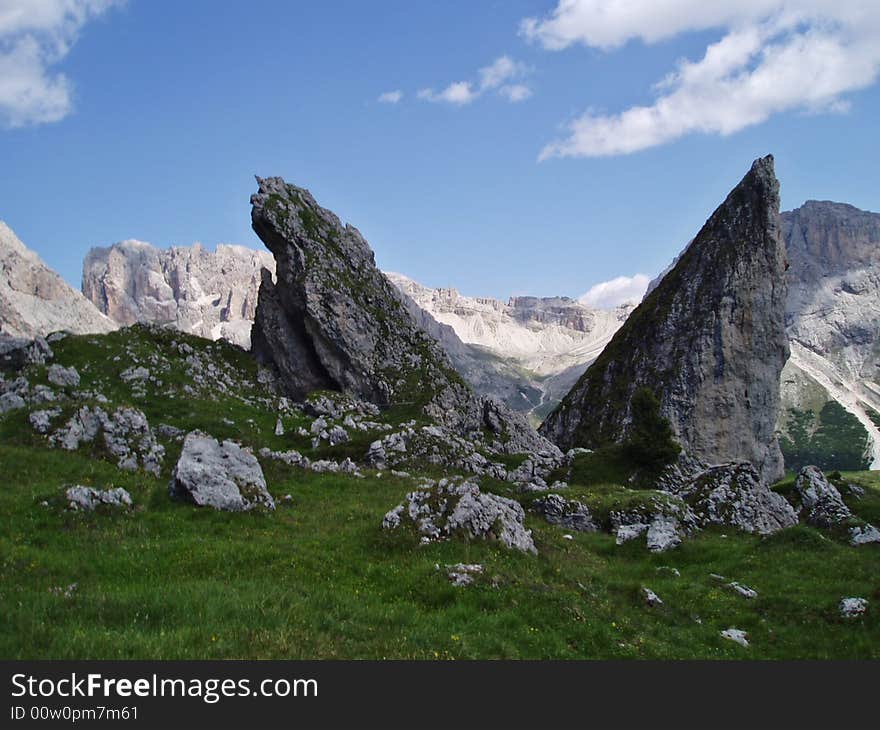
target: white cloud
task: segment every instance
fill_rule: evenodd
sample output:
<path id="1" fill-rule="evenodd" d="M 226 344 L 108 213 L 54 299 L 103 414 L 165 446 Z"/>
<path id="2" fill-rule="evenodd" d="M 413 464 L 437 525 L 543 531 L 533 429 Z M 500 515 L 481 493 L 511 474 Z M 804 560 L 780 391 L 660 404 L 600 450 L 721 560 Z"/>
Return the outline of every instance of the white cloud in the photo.
<path id="1" fill-rule="evenodd" d="M 650 277 L 643 274 L 636 274 L 631 277 L 621 276 L 611 280 L 597 284 L 592 287 L 578 299 L 582 303 L 593 308 L 611 309 L 622 304 L 631 303 L 636 304 L 640 302 L 644 295 L 650 282 Z"/>
<path id="2" fill-rule="evenodd" d="M 64 59 L 77 39 L 82 28 L 88 21 L 106 12 L 111 6 L 121 4 L 122 0 L 0 0 L 0 120 L 5 126 L 14 127 L 58 121 L 70 112 L 72 105 L 72 84 L 64 74 L 53 71 L 52 67 Z"/>
<path id="3" fill-rule="evenodd" d="M 377 100 L 379 103 L 396 104 L 402 100 L 404 93 L 400 90 L 394 90 L 380 94 Z"/>
<path id="4" fill-rule="evenodd" d="M 654 87 L 656 97 L 653 103 L 610 114 L 590 110 L 567 125 L 566 136 L 544 147 L 539 158 L 604 156 L 632 153 L 696 133 L 728 135 L 787 111 L 838 112 L 847 110 L 846 94 L 872 85 L 880 75 L 880 15 L 875 4 L 861 0 L 742 0 L 736 3 L 714 3 L 701 0 L 560 0 L 550 17 L 524 20 L 521 26 L 521 34 L 553 51 L 579 44 L 611 51 L 636 38 L 649 44 L 692 31 L 720 29 L 723 37 L 707 47 L 701 60 L 684 60 Z"/>
<path id="5" fill-rule="evenodd" d="M 436 102 L 444 102 L 459 105 L 465 105 L 470 103 L 478 97 L 479 93 L 474 91 L 469 82 L 453 82 L 440 92 L 436 92 L 432 89 L 423 89 L 418 92 L 417 96 L 421 99 Z"/>
<path id="6" fill-rule="evenodd" d="M 531 97 L 533 92 L 528 86 L 521 84 L 515 84 L 511 85 L 504 85 L 497 92 L 509 101 L 515 103 L 523 101 Z"/>
<path id="7" fill-rule="evenodd" d="M 529 68 L 525 64 L 516 61 L 505 55 L 498 58 L 491 64 L 479 70 L 480 84 L 480 89 L 483 91 L 497 88 L 509 81 L 523 77 L 529 72 Z"/>
<path id="8" fill-rule="evenodd" d="M 531 89 L 523 84 L 513 84 L 507 83 L 522 78 L 530 72 L 529 66 L 505 56 L 501 56 L 487 66 L 478 70 L 479 82 L 459 81 L 450 84 L 439 93 L 429 87 L 418 92 L 417 97 L 424 100 L 462 105 L 469 104 L 488 92 L 497 90 L 499 95 L 511 102 L 523 101 L 532 95 Z"/>

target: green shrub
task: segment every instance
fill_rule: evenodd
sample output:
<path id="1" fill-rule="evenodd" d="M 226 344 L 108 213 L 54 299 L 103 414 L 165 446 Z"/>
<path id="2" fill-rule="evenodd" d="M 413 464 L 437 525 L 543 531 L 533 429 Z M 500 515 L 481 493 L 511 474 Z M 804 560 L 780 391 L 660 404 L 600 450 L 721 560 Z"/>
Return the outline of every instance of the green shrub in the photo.
<path id="1" fill-rule="evenodd" d="M 681 451 L 680 445 L 674 440 L 671 426 L 668 420 L 660 414 L 660 402 L 649 388 L 643 387 L 634 392 L 631 402 L 632 424 L 628 435 L 623 444 L 624 455 L 636 466 L 648 473 L 658 473 L 675 461 Z"/>

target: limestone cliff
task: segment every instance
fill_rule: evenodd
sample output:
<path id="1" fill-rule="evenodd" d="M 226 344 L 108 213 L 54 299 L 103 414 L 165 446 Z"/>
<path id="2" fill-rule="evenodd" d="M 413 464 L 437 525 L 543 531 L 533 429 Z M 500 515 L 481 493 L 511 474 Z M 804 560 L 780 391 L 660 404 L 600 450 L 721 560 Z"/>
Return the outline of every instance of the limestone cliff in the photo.
<path id="1" fill-rule="evenodd" d="M 867 463 L 880 469 L 880 215 L 845 204 L 822 201 L 809 201 L 798 209 L 782 214 L 783 233 L 790 262 L 787 317 L 792 356 L 783 374 L 783 408 L 780 421 L 786 458 L 794 468 L 813 462 L 824 468 L 855 469 Z"/>
<path id="2" fill-rule="evenodd" d="M 213 253 L 200 245 L 160 249 L 142 241 L 128 240 L 109 247 L 91 249 L 84 260 L 82 286 L 84 295 L 115 322 L 123 326 L 139 323 L 170 325 L 185 332 L 212 339 L 223 338 L 247 349 L 250 344 L 250 331 L 254 315 L 262 268 L 274 269 L 272 255 L 240 246 L 220 244 Z"/>
<path id="3" fill-rule="evenodd" d="M 102 314 L 78 292 L 72 288 L 55 272 L 46 266 L 36 253 L 28 249 L 5 223 L 0 222 L 0 333 L 21 337 L 32 337 L 62 330 L 77 334 L 110 332 L 116 328 L 116 324 Z"/>

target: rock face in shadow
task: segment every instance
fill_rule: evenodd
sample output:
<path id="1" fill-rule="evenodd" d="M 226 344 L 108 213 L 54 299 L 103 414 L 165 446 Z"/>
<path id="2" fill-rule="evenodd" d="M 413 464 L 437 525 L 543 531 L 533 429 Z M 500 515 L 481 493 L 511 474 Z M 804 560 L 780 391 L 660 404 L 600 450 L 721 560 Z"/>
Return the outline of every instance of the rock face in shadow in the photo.
<path id="1" fill-rule="evenodd" d="M 660 399 L 662 415 L 668 419 L 687 456 L 708 464 L 734 461 L 752 463 L 765 481 L 783 476 L 782 456 L 774 433 L 779 401 L 780 373 L 790 353 L 785 329 L 786 283 L 786 256 L 780 232 L 779 191 L 772 157 L 760 158 L 714 213 L 676 263 L 637 308 L 583 377 L 542 425 L 540 431 L 563 449 L 579 446 L 595 447 L 623 440 L 631 423 L 630 403 L 634 390 L 647 385 Z"/>
<path id="2" fill-rule="evenodd" d="M 276 282 L 264 271 L 252 334 L 252 349 L 258 360 L 275 368 L 288 393 L 299 400 L 318 388 L 341 391 L 384 407 L 402 407 L 424 415 L 453 430 L 493 442 L 498 449 L 509 451 L 557 451 L 531 428 L 524 418 L 489 400 L 477 396 L 456 371 L 436 340 L 420 326 L 396 289 L 375 265 L 374 254 L 360 232 L 317 204 L 310 192 L 277 178 L 258 179 L 259 191 L 251 197 L 253 229 L 276 258 Z"/>

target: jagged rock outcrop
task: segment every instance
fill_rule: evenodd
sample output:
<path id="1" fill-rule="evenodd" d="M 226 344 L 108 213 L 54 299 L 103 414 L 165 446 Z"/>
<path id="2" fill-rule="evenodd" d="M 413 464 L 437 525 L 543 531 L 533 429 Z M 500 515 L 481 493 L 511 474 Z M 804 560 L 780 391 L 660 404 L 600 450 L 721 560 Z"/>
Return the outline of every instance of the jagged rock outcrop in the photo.
<path id="1" fill-rule="evenodd" d="M 829 528 L 844 522 L 852 517 L 852 513 L 845 503 L 839 491 L 830 483 L 822 472 L 816 466 L 806 466 L 799 473 L 795 482 L 795 493 L 799 501 L 801 511 L 805 513 L 806 523 L 823 528 Z"/>
<path id="2" fill-rule="evenodd" d="M 662 415 L 670 420 L 675 436 L 688 456 L 709 464 L 740 460 L 752 463 L 765 480 L 775 480 L 783 474 L 782 456 L 775 436 L 780 373 L 790 353 L 785 330 L 786 262 L 779 221 L 779 189 L 771 156 L 759 160 L 714 213 L 671 270 L 636 309 L 571 392 L 541 426 L 541 432 L 564 449 L 576 446 L 594 447 L 623 440 L 631 423 L 630 400 L 636 389 L 647 386 L 658 396 Z"/>
<path id="3" fill-rule="evenodd" d="M 599 528 L 588 507 L 579 501 L 575 500 L 567 500 L 557 494 L 550 494 L 535 501 L 532 506 L 537 513 L 543 516 L 548 523 L 564 527 L 581 532 L 597 532 Z"/>
<path id="4" fill-rule="evenodd" d="M 340 390 L 383 407 L 402 406 L 419 410 L 440 424 L 480 440 L 484 431 L 499 450 L 557 451 L 529 427 L 524 418 L 477 396 L 456 371 L 437 342 L 419 326 L 395 289 L 376 266 L 372 250 L 358 230 L 317 204 L 311 193 L 277 178 L 258 179 L 259 191 L 251 197 L 253 229 L 275 256 L 277 284 L 264 271 L 252 336 L 254 354 L 261 362 L 275 366 L 289 395 L 301 399 L 316 389 Z"/>
<path id="5" fill-rule="evenodd" d="M 537 553 L 531 532 L 524 527 L 524 510 L 518 502 L 480 490 L 477 484 L 472 482 L 460 482 L 444 479 L 437 483 L 429 482 L 421 489 L 409 493 L 403 502 L 385 515 L 382 525 L 385 530 L 396 530 L 406 523 L 415 528 L 423 544 L 446 539 L 458 535 L 468 538 L 487 539 L 497 539 L 506 547 L 518 549 L 524 552 Z"/>
<path id="6" fill-rule="evenodd" d="M 82 292 L 98 309 L 121 326 L 142 323 L 170 325 L 185 332 L 216 340 L 222 338 L 247 349 L 250 345 L 250 333 L 255 313 L 262 269 L 274 270 L 274 260 L 270 254 L 241 246 L 221 244 L 212 252 L 199 245 L 161 249 L 140 241 L 128 240 L 106 248 L 91 248 L 83 262 Z"/>
<path id="7" fill-rule="evenodd" d="M 807 201 L 802 207 L 781 214 L 782 233 L 789 262 L 786 319 L 791 355 L 782 372 L 778 429 L 787 469 L 797 470 L 813 463 L 826 470 L 854 470 L 880 467 L 880 283 L 880 214 L 864 211 L 847 204 L 824 201 Z M 684 254 L 679 254 L 670 266 L 649 284 L 649 294 Z"/>
<path id="8" fill-rule="evenodd" d="M 63 330 L 76 334 L 109 332 L 117 328 L 115 323 L 103 315 L 85 298 L 45 264 L 36 253 L 28 249 L 5 223 L 0 220 L 0 333 L 16 337 L 32 338 Z"/>

